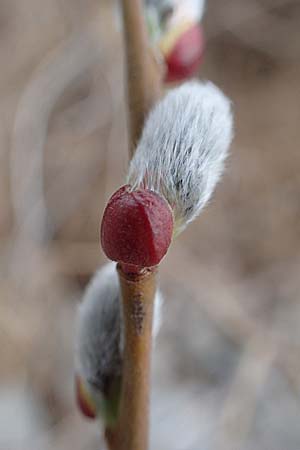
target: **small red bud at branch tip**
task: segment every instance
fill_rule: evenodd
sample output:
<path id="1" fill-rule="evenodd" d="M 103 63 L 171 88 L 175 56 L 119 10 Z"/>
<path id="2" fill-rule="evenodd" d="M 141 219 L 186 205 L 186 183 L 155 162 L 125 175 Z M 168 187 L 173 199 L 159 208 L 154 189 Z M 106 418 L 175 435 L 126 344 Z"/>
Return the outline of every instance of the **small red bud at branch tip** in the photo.
<path id="1" fill-rule="evenodd" d="M 195 24 L 179 36 L 179 37 L 170 51 L 165 56 L 167 67 L 166 78 L 165 82 L 177 82 L 182 81 L 195 75 L 198 70 L 203 58 L 204 48 L 204 38 L 202 29 L 199 24 Z"/>
<path id="2" fill-rule="evenodd" d="M 126 185 L 117 190 L 110 199 L 105 209 L 101 225 L 101 242 L 103 250 L 108 258 L 121 264 L 124 269 L 128 268 L 133 272 L 148 267 L 157 266 L 166 253 L 171 242 L 173 230 L 173 214 L 169 205 L 165 199 L 153 191 L 144 189 L 131 190 L 130 185 Z"/>

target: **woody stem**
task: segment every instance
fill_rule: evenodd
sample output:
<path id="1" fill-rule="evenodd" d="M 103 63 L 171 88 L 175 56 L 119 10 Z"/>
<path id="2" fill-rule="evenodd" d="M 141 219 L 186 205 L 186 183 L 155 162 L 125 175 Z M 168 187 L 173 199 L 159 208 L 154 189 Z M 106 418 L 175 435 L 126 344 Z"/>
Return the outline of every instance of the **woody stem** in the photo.
<path id="1" fill-rule="evenodd" d="M 130 148 L 129 146 L 130 157 L 134 154 L 134 149 L 141 134 L 143 127 L 145 118 L 147 114 L 159 97 L 161 88 L 161 70 L 150 47 L 148 39 L 148 35 L 144 18 L 142 0 L 121 0 L 122 6 L 124 35 L 126 58 L 128 110 Z"/>

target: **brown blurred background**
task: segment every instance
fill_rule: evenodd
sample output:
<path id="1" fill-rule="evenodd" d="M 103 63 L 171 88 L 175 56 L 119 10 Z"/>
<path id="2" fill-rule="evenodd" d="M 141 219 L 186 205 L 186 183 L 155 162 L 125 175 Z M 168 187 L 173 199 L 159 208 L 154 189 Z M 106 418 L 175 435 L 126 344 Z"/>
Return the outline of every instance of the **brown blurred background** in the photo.
<path id="1" fill-rule="evenodd" d="M 300 177 L 300 2 L 296 0 L 208 0 L 204 23 L 207 46 L 200 77 L 212 79 L 232 98 L 235 115 L 235 138 L 227 171 L 210 205 L 173 246 L 161 267 L 161 283 L 165 298 L 164 324 L 154 353 L 152 419 L 152 450 L 300 450 Z M 0 450 L 103 449 L 100 427 L 82 420 L 73 400 L 73 337 L 76 308 L 84 287 L 95 270 L 105 259 L 98 242 L 99 221 L 107 197 L 123 182 L 127 167 L 126 126 L 123 92 L 123 64 L 122 41 L 109 0 L 2 0 L 0 4 L 0 274 Z"/>

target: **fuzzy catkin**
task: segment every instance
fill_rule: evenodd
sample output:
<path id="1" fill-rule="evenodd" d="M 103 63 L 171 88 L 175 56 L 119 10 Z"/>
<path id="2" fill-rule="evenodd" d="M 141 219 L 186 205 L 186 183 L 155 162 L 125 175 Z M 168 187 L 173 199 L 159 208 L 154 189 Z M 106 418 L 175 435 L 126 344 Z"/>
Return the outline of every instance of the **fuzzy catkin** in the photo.
<path id="1" fill-rule="evenodd" d="M 87 288 L 78 310 L 76 341 L 76 369 L 78 374 L 88 383 L 89 387 L 98 391 L 103 392 L 108 379 L 115 377 L 120 376 L 122 372 L 122 357 L 124 344 L 123 333 L 123 321 L 121 308 L 120 291 L 118 277 L 115 263 L 108 263 L 99 270 L 94 276 Z M 153 331 L 154 337 L 157 333 L 160 325 L 160 311 L 162 300 L 161 294 L 157 290 L 154 305 Z"/>
<path id="2" fill-rule="evenodd" d="M 211 196 L 216 185 L 223 171 L 224 164 L 233 135 L 233 121 L 230 101 L 215 85 L 209 82 L 203 83 L 192 81 L 170 91 L 154 108 L 147 118 L 143 132 L 135 154 L 129 166 L 128 182 L 133 189 L 144 188 L 157 192 L 165 197 L 173 209 L 176 227 L 176 233 L 180 231 L 198 215 Z"/>

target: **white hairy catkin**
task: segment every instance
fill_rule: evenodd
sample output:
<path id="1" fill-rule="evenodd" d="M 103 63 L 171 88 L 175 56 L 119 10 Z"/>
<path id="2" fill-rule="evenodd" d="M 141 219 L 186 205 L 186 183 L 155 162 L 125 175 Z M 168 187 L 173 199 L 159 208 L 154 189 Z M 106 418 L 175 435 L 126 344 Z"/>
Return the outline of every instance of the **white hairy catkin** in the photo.
<path id="1" fill-rule="evenodd" d="M 213 83 L 192 81 L 172 90 L 154 108 L 148 117 L 138 146 L 129 168 L 128 182 L 134 189 L 143 188 L 153 190 L 166 198 L 174 212 L 175 224 L 175 232 L 179 232 L 198 215 L 211 196 L 224 168 L 224 164 L 233 135 L 233 121 L 230 101 Z"/>
<path id="2" fill-rule="evenodd" d="M 118 277 L 115 263 L 108 263 L 95 274 L 87 288 L 78 310 L 78 314 L 76 340 L 76 371 L 88 384 L 91 388 L 103 392 L 107 381 L 111 378 L 122 375 L 122 357 L 124 345 L 123 332 L 123 323 L 121 307 L 120 291 Z M 160 324 L 160 312 L 162 300 L 161 294 L 158 290 L 155 298 L 153 331 L 153 335 L 156 336 L 158 332 Z"/>

